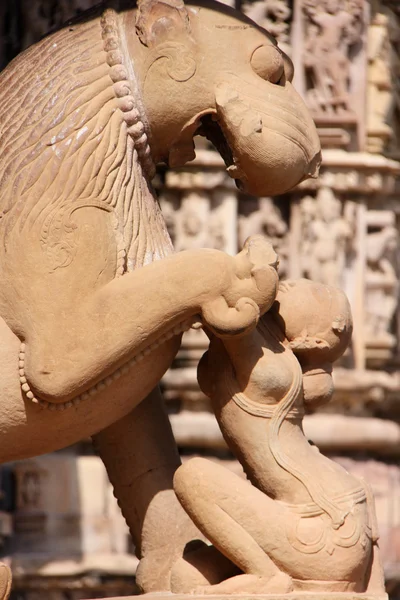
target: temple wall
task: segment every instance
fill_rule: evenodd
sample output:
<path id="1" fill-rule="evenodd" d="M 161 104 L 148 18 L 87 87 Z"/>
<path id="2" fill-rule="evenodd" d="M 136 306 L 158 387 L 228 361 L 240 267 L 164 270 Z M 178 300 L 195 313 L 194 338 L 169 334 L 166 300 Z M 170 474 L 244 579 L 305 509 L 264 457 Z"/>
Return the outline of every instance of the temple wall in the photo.
<path id="1" fill-rule="evenodd" d="M 289 194 L 276 198 L 253 198 L 240 193 L 226 173 L 220 156 L 206 143 L 199 141 L 196 161 L 178 170 L 160 169 L 155 183 L 176 250 L 210 246 L 235 254 L 249 234 L 262 233 L 271 240 L 280 256 L 280 273 L 283 278 L 307 277 L 344 288 L 350 300 L 354 318 L 354 341 L 334 373 L 336 391 L 332 403 L 305 419 L 305 434 L 325 453 L 339 460 L 348 470 L 369 480 L 375 492 L 387 586 L 391 599 L 400 598 L 400 318 L 399 306 L 400 251 L 400 3 L 396 0 L 259 0 L 236 2 L 236 6 L 275 35 L 283 49 L 291 55 L 296 69 L 295 84 L 307 102 L 317 124 L 324 152 L 320 178 L 305 182 Z M 122 595 L 134 590 L 135 559 L 126 528 L 118 510 L 100 459 L 93 455 L 89 441 L 83 440 L 80 446 L 52 455 L 3 467 L 0 525 L 3 555 L 10 558 L 15 574 L 15 600 L 78 600 L 82 598 Z M 174 431 L 183 459 L 196 454 L 211 456 L 240 473 L 224 443 L 207 400 L 198 387 L 195 368 L 208 343 L 202 331 L 187 332 L 174 365 L 162 380 L 163 390 Z M 3 0 L 0 4 L 0 66 L 52 28 L 97 1 L 86 0 Z"/>

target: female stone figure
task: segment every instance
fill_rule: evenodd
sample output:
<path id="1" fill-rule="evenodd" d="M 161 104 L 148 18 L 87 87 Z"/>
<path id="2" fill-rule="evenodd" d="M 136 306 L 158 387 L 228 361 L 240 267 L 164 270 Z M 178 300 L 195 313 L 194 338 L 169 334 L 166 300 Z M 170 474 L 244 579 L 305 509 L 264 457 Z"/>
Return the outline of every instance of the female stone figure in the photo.
<path id="1" fill-rule="evenodd" d="M 224 468 L 204 459 L 196 457 L 177 470 L 174 482 L 175 490 L 182 505 L 198 527 L 215 546 L 241 570 L 241 574 L 201 590 L 210 593 L 285 593 L 293 590 L 343 592 L 384 592 L 382 575 L 377 554 L 377 539 L 373 502 L 366 486 L 337 464 L 323 456 L 305 438 L 302 427 L 304 406 L 314 406 L 329 400 L 333 391 L 331 372 L 332 364 L 345 350 L 351 335 L 351 315 L 346 296 L 337 289 L 305 280 L 281 284 L 274 306 L 265 314 L 256 330 L 239 338 L 220 339 L 210 334 L 211 343 L 199 366 L 199 382 L 204 392 L 210 397 L 225 440 L 242 465 L 251 485 Z"/>

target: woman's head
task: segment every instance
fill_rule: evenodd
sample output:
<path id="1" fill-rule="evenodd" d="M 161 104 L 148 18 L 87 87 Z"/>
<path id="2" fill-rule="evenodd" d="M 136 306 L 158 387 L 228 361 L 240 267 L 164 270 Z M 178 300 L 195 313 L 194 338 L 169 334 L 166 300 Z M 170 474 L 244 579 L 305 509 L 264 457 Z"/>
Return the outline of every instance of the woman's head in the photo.
<path id="1" fill-rule="evenodd" d="M 288 281 L 281 283 L 276 301 L 271 311 L 290 344 L 292 350 L 301 364 L 303 373 L 303 395 L 305 406 L 311 410 L 330 401 L 334 390 L 332 376 L 332 363 L 342 355 L 350 342 L 352 331 L 352 320 L 350 306 L 344 293 L 339 289 L 323 284 L 302 279 L 295 281 Z"/>
<path id="2" fill-rule="evenodd" d="M 319 366 L 325 363 L 332 363 L 344 353 L 351 339 L 352 329 L 352 319 L 350 306 L 346 296 L 341 290 L 330 286 L 305 279 L 294 281 L 286 281 L 280 284 L 276 301 L 272 307 L 271 311 L 294 352 L 304 367 Z"/>

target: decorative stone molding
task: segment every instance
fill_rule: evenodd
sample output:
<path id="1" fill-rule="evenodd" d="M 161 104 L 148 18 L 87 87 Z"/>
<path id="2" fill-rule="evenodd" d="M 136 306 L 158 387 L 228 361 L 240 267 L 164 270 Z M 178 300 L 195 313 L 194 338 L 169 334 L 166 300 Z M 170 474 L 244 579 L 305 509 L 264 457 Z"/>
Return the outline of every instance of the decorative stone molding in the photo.
<path id="1" fill-rule="evenodd" d="M 400 195 L 400 185 L 399 181 L 400 163 L 380 155 L 359 152 L 351 153 L 336 149 L 324 149 L 323 154 L 323 161 L 319 178 L 314 181 L 301 183 L 297 188 L 303 190 L 314 190 L 322 186 L 327 186 L 338 192 L 355 193 L 365 196 L 390 197 Z"/>

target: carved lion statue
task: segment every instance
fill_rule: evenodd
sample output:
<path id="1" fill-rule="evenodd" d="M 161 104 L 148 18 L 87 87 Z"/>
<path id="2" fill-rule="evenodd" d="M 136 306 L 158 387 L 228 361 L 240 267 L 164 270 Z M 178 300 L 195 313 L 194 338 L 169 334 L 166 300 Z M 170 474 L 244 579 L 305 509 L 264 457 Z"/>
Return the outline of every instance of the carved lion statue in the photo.
<path id="1" fill-rule="evenodd" d="M 274 270 L 269 264 L 270 247 L 258 238 L 251 240 L 235 258 L 216 250 L 194 250 L 174 254 L 151 184 L 158 162 L 178 167 L 194 157 L 194 135 L 205 135 L 219 151 L 238 186 L 252 195 L 282 194 L 306 178 L 316 176 L 321 158 L 317 133 L 306 107 L 292 87 L 293 65 L 269 34 L 243 15 L 213 0 L 185 5 L 179 0 L 142 0 L 137 7 L 127 0 L 99 6 L 22 53 L 0 75 L 0 393 L 1 397 L 0 460 L 4 462 L 51 452 L 91 435 L 105 463 L 122 510 L 129 525 L 141 560 L 137 581 L 144 591 L 169 590 L 171 566 L 183 556 L 185 546 L 198 535 L 175 498 L 171 481 L 180 461 L 156 386 L 178 351 L 182 332 L 200 320 L 219 336 L 239 335 L 252 329 L 273 301 Z M 218 580 L 217 574 L 192 567 L 200 583 Z"/>

